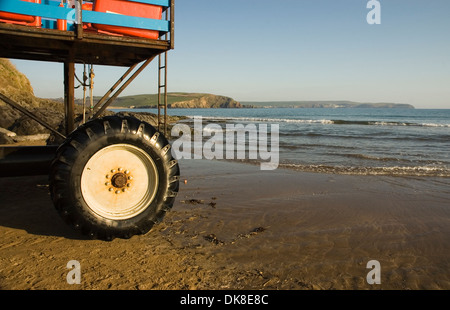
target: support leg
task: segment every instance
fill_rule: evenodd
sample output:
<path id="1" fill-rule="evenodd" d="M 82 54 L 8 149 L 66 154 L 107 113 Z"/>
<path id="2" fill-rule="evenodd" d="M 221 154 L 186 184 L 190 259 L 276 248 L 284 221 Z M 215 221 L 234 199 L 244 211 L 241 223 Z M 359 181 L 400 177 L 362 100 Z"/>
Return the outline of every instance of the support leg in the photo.
<path id="1" fill-rule="evenodd" d="M 73 61 L 69 61 L 64 63 L 64 86 L 65 98 L 64 103 L 65 101 L 65 121 L 66 135 L 70 134 L 75 128 L 74 120 L 75 116 L 75 104 L 74 87 L 74 83 L 75 65 Z"/>

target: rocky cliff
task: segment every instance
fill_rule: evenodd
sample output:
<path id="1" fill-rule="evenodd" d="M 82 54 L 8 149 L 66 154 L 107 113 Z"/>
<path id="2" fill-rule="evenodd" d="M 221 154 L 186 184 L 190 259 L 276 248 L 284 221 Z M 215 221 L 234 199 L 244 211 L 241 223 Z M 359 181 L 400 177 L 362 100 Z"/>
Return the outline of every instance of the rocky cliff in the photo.
<path id="1" fill-rule="evenodd" d="M 58 128 L 64 115 L 64 108 L 62 104 L 46 99 L 37 98 L 34 94 L 33 89 L 27 77 L 16 69 L 16 68 L 8 59 L 0 59 L 0 92 L 40 117 L 55 128 Z M 0 100 L 0 127 L 14 133 L 0 136 L 0 143 L 13 143 L 16 136 L 43 134 L 50 132 L 45 128 Z"/>
<path id="2" fill-rule="evenodd" d="M 193 98 L 188 100 L 175 102 L 170 104 L 170 108 L 242 108 L 241 104 L 233 99 L 228 97 L 209 94 L 203 94 L 198 97 Z"/>
<path id="3" fill-rule="evenodd" d="M 199 93 L 192 93 L 172 92 L 167 95 L 169 109 L 170 108 L 188 108 L 192 109 L 199 108 L 242 108 L 243 106 L 235 100 L 229 97 L 211 94 Z M 133 108 L 138 109 L 153 108 L 157 108 L 158 100 L 158 94 L 144 94 L 138 95 L 122 96 L 116 99 L 111 108 Z"/>

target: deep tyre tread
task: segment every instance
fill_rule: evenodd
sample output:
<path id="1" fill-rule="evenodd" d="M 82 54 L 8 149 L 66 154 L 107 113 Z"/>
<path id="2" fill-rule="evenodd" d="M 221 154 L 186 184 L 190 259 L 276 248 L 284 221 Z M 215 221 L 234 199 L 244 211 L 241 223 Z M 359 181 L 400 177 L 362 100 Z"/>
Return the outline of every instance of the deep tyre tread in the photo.
<path id="1" fill-rule="evenodd" d="M 172 207 L 179 189 L 179 177 L 180 173 L 178 163 L 172 156 L 169 141 L 152 126 L 135 118 L 127 116 L 108 116 L 87 122 L 72 133 L 58 149 L 55 159 L 51 164 L 50 177 L 50 192 L 55 208 L 65 221 L 83 234 L 93 239 L 112 240 L 116 238 L 130 238 L 135 235 L 144 234 L 151 230 L 154 224 L 160 222 Z M 130 145 L 144 151 L 154 162 L 159 180 L 154 198 L 149 203 L 142 212 L 130 218 L 122 219 L 112 219 L 101 215 L 88 205 L 82 194 L 81 185 L 82 174 L 89 159 L 100 150 L 110 146 L 123 144 Z"/>

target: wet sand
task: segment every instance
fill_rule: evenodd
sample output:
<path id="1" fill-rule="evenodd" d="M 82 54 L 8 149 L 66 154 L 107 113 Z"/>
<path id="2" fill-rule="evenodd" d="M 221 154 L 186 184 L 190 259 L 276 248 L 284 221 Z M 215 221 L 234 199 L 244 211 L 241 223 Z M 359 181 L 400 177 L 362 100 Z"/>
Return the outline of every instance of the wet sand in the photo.
<path id="1" fill-rule="evenodd" d="M 180 161 L 182 173 L 179 195 L 173 209 L 150 233 L 127 240 L 116 239 L 110 242 L 82 238 L 63 222 L 53 208 L 48 191 L 47 177 L 9 178 L 0 179 L 0 289 L 22 290 L 27 289 L 58 290 L 62 289 L 165 290 L 303 290 L 334 289 L 363 290 L 450 289 L 450 179 L 376 176 L 357 176 L 308 173 L 286 170 L 260 171 L 259 167 L 246 164 L 200 160 Z M 66 266 L 70 260 L 79 260 L 81 267 L 81 285 L 69 285 L 65 279 L 69 270 Z M 367 284 L 366 277 L 369 271 L 365 265 L 371 260 L 378 260 L 381 266 L 381 284 Z"/>

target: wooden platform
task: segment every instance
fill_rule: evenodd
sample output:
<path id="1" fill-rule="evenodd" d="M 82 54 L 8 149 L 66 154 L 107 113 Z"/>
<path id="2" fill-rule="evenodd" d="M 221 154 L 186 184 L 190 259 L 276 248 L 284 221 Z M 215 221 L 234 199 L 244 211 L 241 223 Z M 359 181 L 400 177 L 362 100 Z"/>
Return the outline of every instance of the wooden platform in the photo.
<path id="1" fill-rule="evenodd" d="M 132 37 L 116 36 L 85 31 L 83 33 L 82 38 L 78 38 L 75 32 L 36 28 L 27 26 L 15 25 L 4 23 L 0 23 L 0 57 L 7 58 L 57 62 L 70 62 L 102 65 L 121 66 L 131 66 L 158 55 L 173 48 L 170 41 L 160 40 L 154 40 Z"/>

